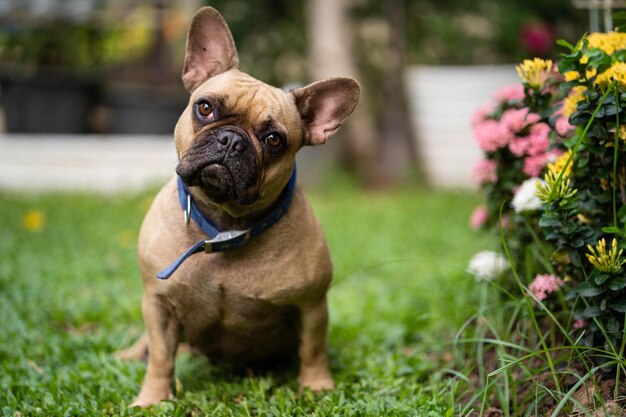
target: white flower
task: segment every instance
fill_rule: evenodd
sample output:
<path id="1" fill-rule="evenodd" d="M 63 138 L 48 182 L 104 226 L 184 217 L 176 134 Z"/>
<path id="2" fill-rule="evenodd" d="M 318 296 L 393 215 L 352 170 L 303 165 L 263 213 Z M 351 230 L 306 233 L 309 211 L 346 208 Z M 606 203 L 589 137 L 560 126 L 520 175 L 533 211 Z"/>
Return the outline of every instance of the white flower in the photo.
<path id="1" fill-rule="evenodd" d="M 468 265 L 468 269 L 475 277 L 477 281 L 486 280 L 493 280 L 504 272 L 509 268 L 509 264 L 506 258 L 493 251 L 481 251 L 473 256 Z"/>
<path id="2" fill-rule="evenodd" d="M 529 211 L 535 211 L 540 209 L 542 202 L 536 194 L 537 190 L 537 183 L 545 184 L 545 181 L 538 178 L 530 178 L 523 182 L 518 188 L 512 200 L 511 205 L 517 214 L 518 213 Z"/>

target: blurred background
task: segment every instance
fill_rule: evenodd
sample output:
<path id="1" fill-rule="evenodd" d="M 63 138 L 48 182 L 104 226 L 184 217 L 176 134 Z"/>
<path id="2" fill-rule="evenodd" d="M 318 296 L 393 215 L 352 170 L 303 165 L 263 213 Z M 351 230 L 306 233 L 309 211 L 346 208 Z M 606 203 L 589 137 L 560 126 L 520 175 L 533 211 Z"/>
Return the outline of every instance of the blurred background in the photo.
<path id="1" fill-rule="evenodd" d="M 124 1 L 120 0 L 0 0 L 0 186 L 11 187 L 21 183 L 58 184 L 52 167 L 44 174 L 26 166 L 52 163 L 66 175 L 86 176 L 84 169 L 70 170 L 86 163 L 97 177 L 107 177 L 113 185 L 133 167 L 149 179 L 150 166 L 171 174 L 174 165 L 170 134 L 188 98 L 180 80 L 186 34 L 191 17 L 200 6 L 210 5 L 218 9 L 229 23 L 240 55 L 241 69 L 262 80 L 280 87 L 290 88 L 329 76 L 353 76 L 361 82 L 365 95 L 351 120 L 326 149 L 307 152 L 303 166 L 312 176 L 330 166 L 343 168 L 365 186 L 383 186 L 409 180 L 444 186 L 468 186 L 469 169 L 480 154 L 473 142 L 468 124 L 471 112 L 501 86 L 517 82 L 514 65 L 526 57 L 557 57 L 561 51 L 554 41 L 560 38 L 573 42 L 589 29 L 589 12 L 569 0 L 189 0 Z M 107 159 L 106 152 L 113 152 L 123 160 L 115 172 L 110 170 L 114 157 Z"/>

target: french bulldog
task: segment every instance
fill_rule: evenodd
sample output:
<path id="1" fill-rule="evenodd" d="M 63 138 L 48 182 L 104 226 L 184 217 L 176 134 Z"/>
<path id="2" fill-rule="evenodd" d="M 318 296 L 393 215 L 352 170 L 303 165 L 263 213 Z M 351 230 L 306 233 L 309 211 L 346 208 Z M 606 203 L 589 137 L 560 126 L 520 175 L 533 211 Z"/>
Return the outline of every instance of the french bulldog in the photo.
<path id="1" fill-rule="evenodd" d="M 143 222 L 139 235 L 138 252 L 144 288 L 142 312 L 147 331 L 136 344 L 118 355 L 124 358 L 147 356 L 147 369 L 142 387 L 133 405 L 147 406 L 172 397 L 172 385 L 176 352 L 182 341 L 213 359 L 245 364 L 265 363 L 291 355 L 299 359 L 299 386 L 317 391 L 335 388 L 327 357 L 328 312 L 326 294 L 332 278 L 332 263 L 322 230 L 296 178 L 295 155 L 304 146 L 324 144 L 350 116 L 360 97 L 360 85 L 351 78 L 331 78 L 286 92 L 262 82 L 239 70 L 239 60 L 231 33 L 223 17 L 214 8 L 204 7 L 195 14 L 188 33 L 182 80 L 190 95 L 189 103 L 177 122 L 174 134 L 178 163 L 176 173 L 157 195 Z"/>

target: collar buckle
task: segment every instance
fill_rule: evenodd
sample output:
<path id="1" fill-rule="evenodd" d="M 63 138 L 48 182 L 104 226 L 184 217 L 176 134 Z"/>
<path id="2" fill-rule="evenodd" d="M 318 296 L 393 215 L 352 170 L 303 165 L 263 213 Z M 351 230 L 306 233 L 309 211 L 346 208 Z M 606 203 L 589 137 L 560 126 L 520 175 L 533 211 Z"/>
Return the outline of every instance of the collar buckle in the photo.
<path id="1" fill-rule="evenodd" d="M 206 253 L 219 252 L 227 249 L 236 248 L 244 245 L 250 240 L 251 234 L 251 229 L 241 231 L 239 230 L 229 230 L 218 233 L 214 238 L 204 241 L 204 252 Z"/>

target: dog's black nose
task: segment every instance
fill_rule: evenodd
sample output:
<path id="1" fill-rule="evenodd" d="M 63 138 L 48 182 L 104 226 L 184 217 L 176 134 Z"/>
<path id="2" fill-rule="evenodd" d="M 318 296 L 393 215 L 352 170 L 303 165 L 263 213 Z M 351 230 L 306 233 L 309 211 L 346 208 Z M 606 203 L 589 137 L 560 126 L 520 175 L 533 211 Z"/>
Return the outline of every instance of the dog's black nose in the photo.
<path id="1" fill-rule="evenodd" d="M 217 141 L 224 147 L 221 149 L 227 149 L 230 155 L 240 153 L 246 150 L 247 146 L 247 142 L 241 135 L 236 132 L 228 130 L 221 132 L 217 139 Z"/>
<path id="2" fill-rule="evenodd" d="M 243 138 L 237 135 L 235 136 L 234 136 L 231 142 L 231 149 L 234 151 L 241 152 L 245 150 L 246 148 L 246 143 Z"/>

